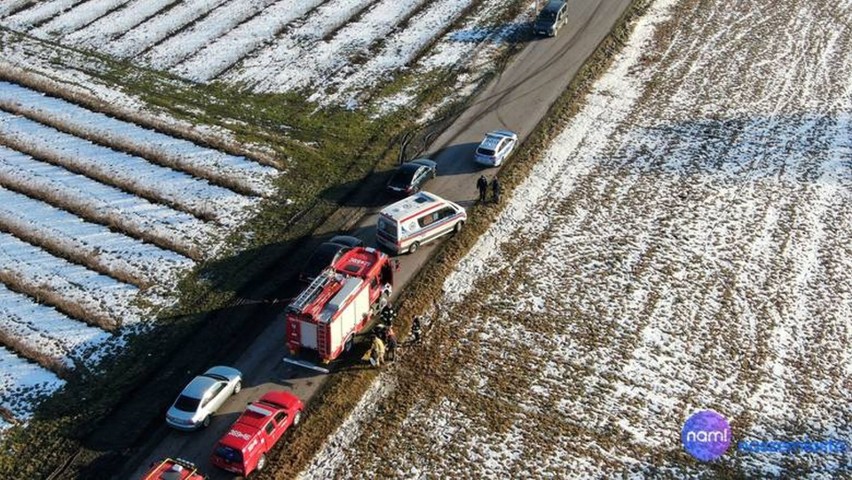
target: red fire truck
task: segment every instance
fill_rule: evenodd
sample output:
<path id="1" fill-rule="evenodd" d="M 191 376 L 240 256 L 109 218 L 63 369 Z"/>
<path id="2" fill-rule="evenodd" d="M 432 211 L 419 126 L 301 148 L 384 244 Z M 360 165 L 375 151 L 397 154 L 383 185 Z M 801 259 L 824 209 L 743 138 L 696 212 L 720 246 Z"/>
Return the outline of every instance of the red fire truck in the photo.
<path id="1" fill-rule="evenodd" d="M 286 340 L 291 353 L 294 357 L 303 349 L 315 350 L 325 364 L 336 358 L 351 347 L 354 337 L 387 302 L 391 293 L 393 278 L 393 268 L 387 255 L 371 247 L 357 247 L 346 252 L 324 271 L 290 303 L 286 310 Z"/>

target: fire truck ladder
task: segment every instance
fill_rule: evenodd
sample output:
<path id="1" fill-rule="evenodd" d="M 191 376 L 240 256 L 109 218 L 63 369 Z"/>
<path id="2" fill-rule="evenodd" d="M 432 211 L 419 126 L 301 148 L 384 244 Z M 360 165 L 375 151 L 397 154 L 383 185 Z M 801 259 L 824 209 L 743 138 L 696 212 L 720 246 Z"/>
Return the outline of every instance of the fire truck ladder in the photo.
<path id="1" fill-rule="evenodd" d="M 323 270 L 294 300 L 289 307 L 300 312 L 304 310 L 323 290 L 330 278 L 331 271 L 327 270 Z"/>

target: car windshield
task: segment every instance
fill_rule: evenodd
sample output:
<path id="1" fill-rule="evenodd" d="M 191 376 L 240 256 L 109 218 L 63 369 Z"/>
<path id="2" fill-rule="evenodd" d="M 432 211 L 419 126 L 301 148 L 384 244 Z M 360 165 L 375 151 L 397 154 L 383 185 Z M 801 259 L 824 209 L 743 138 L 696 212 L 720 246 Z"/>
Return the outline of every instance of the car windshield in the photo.
<path id="1" fill-rule="evenodd" d="M 391 237 L 396 240 L 397 234 L 396 224 L 383 218 L 379 218 L 377 226 L 378 230 L 379 230 Z"/>
<path id="2" fill-rule="evenodd" d="M 411 169 L 409 166 L 403 166 L 398 169 L 394 174 L 390 180 L 389 185 L 397 187 L 408 187 L 411 183 L 413 179 L 418 167 L 414 166 L 413 165 Z"/>
<path id="3" fill-rule="evenodd" d="M 538 19 L 541 21 L 552 21 L 556 16 L 556 12 L 554 11 L 549 11 L 545 10 L 539 13 Z"/>
<path id="4" fill-rule="evenodd" d="M 481 147 L 477 149 L 477 152 L 480 154 L 488 156 L 493 156 L 495 152 L 494 151 L 494 150 L 483 148 L 481 148 Z"/>
<path id="5" fill-rule="evenodd" d="M 184 395 L 180 395 L 176 401 L 174 407 L 179 410 L 187 412 L 196 412 L 200 403 L 200 399 L 195 398 Z"/>
<path id="6" fill-rule="evenodd" d="M 235 449 L 227 446 L 222 445 L 218 445 L 214 452 L 215 455 L 221 458 L 230 463 L 235 463 L 242 462 L 242 456 L 241 451 Z"/>
<path id="7" fill-rule="evenodd" d="M 331 264 L 337 254 L 343 247 L 339 245 L 328 243 L 322 243 L 308 260 L 304 269 L 303 273 L 308 276 L 315 276 Z"/>

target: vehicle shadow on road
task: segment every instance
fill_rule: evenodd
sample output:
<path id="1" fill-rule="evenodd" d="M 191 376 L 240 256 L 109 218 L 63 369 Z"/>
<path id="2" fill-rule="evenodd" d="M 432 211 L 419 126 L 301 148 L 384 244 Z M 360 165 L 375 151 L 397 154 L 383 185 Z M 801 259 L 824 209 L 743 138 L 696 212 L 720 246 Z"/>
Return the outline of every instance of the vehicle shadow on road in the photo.
<path id="1" fill-rule="evenodd" d="M 320 194 L 321 198 L 338 204 L 344 207 L 377 207 L 392 202 L 394 197 L 385 191 L 385 186 L 392 176 L 393 169 L 370 172 L 365 178 L 335 185 L 325 190 Z"/>
<path id="2" fill-rule="evenodd" d="M 447 146 L 432 153 L 428 157 L 434 159 L 438 164 L 438 177 L 454 175 L 466 174 L 483 170 L 489 168 L 477 164 L 474 160 L 474 156 L 478 143 L 471 142 Z"/>

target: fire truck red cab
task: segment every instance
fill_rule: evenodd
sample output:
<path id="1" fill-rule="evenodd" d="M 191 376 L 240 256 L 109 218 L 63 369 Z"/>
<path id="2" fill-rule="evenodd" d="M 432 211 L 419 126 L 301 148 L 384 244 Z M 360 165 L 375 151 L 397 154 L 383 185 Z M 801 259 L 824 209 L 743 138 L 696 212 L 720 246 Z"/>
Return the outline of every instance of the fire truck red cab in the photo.
<path id="1" fill-rule="evenodd" d="M 215 466 L 244 477 L 256 470 L 263 470 L 267 462 L 266 454 L 291 426 L 295 426 L 299 424 L 304 406 L 299 398 L 287 391 L 272 391 L 263 395 L 259 401 L 248 405 L 244 412 L 219 441 L 212 454 L 211 461 Z"/>
<path id="2" fill-rule="evenodd" d="M 290 303 L 286 311 L 286 340 L 291 354 L 296 355 L 303 349 L 315 350 L 323 362 L 330 362 L 351 346 L 354 335 L 361 331 L 371 318 L 390 296 L 393 282 L 393 267 L 388 256 L 376 249 L 368 247 L 357 247 L 346 252 L 324 271 Z"/>

